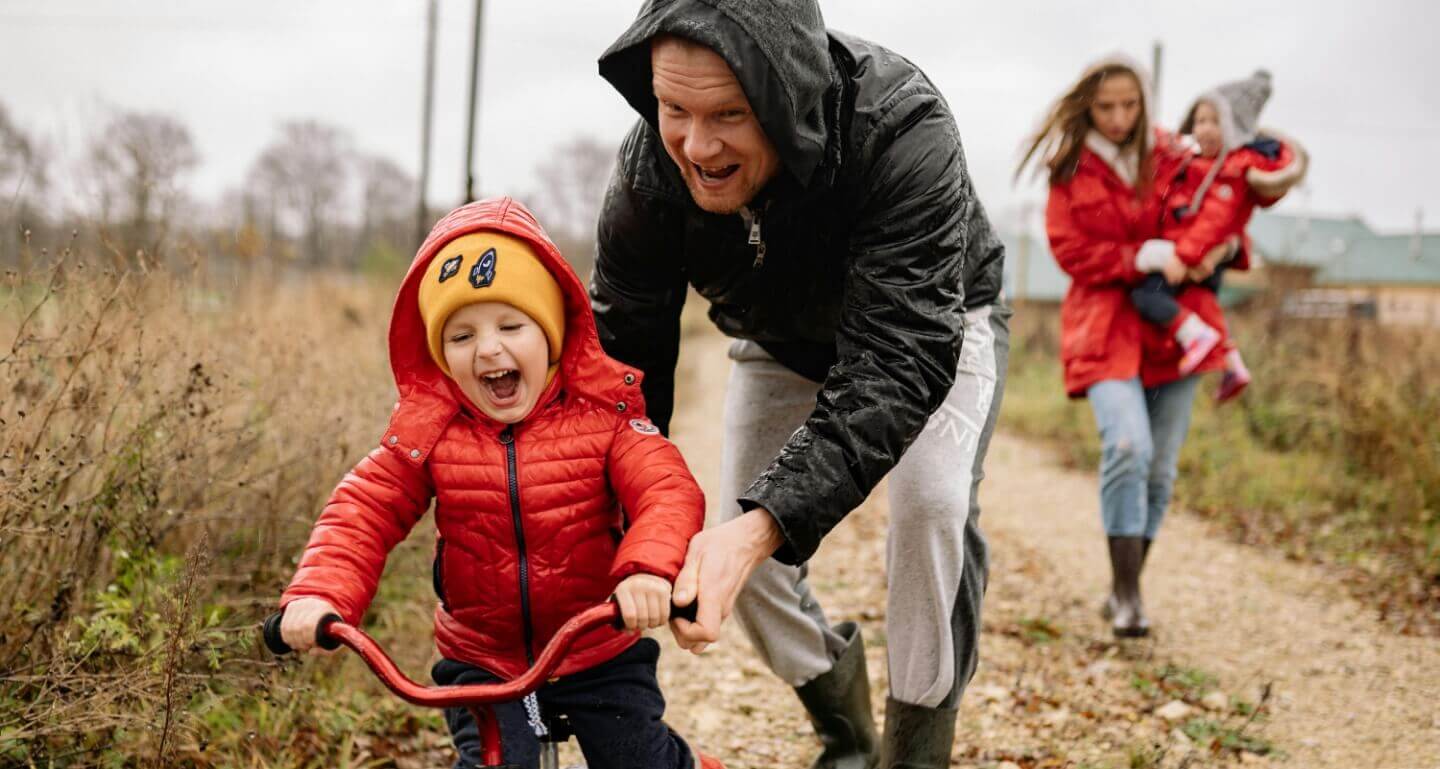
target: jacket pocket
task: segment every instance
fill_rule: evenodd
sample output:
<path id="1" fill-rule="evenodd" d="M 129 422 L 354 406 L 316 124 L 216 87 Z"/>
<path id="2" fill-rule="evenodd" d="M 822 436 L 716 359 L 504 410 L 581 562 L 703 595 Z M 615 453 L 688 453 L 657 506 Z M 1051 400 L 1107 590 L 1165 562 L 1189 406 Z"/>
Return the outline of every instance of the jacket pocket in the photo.
<path id="1" fill-rule="evenodd" d="M 448 613 L 450 609 L 444 592 L 443 573 L 443 560 L 445 541 L 437 538 L 436 552 L 432 564 L 432 578 L 433 588 L 444 610 Z"/>

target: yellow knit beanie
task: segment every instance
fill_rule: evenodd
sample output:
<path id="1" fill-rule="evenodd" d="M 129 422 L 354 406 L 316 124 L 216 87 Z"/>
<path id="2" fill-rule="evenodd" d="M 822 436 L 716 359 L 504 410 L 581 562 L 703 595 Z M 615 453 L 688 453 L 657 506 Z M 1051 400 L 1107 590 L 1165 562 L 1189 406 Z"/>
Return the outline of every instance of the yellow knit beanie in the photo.
<path id="1" fill-rule="evenodd" d="M 418 304 L 426 328 L 429 349 L 433 359 L 447 376 L 452 375 L 444 357 L 442 331 L 450 315 L 466 305 L 481 302 L 499 302 L 511 305 L 531 317 L 542 329 L 549 345 L 549 356 L 552 367 L 560 358 L 564 340 L 565 314 L 563 295 L 559 285 L 526 241 L 499 232 L 483 231 L 462 236 L 447 242 L 431 261 L 419 287 Z"/>

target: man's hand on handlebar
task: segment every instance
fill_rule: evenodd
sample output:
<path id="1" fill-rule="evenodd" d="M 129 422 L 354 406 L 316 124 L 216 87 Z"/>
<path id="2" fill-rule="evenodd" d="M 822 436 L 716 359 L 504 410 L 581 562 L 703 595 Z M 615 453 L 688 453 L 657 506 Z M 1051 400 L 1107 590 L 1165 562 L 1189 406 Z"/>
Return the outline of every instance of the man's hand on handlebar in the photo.
<path id="1" fill-rule="evenodd" d="M 671 623 L 671 630 L 679 646 L 697 655 L 718 639 L 722 622 L 729 617 L 737 597 L 755 567 L 773 555 L 783 542 L 779 527 L 769 512 L 762 508 L 756 508 L 732 520 L 697 534 L 691 541 L 684 566 L 675 583 L 675 606 L 686 607 L 698 601 L 698 616 L 695 622 L 679 619 Z"/>
<path id="2" fill-rule="evenodd" d="M 305 597 L 294 600 L 286 605 L 280 626 L 282 639 L 297 653 L 308 651 L 316 657 L 334 653 L 316 646 L 316 629 L 322 618 L 330 614 L 340 614 L 329 602 L 319 598 Z"/>
<path id="3" fill-rule="evenodd" d="M 639 632 L 666 624 L 669 619 L 672 587 L 669 581 L 661 577 L 648 574 L 633 574 L 620 582 L 614 594 L 627 630 Z"/>

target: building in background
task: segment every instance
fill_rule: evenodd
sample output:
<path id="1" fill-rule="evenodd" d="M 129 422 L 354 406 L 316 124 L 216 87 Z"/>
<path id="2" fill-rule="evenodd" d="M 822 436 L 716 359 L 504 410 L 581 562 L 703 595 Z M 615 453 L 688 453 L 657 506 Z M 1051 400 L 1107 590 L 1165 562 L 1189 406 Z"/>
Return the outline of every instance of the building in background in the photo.
<path id="1" fill-rule="evenodd" d="M 1250 273 L 1228 272 L 1221 298 L 1226 305 L 1237 305 L 1262 295 L 1275 303 L 1285 314 L 1300 317 L 1370 317 L 1383 324 L 1440 327 L 1440 233 L 1379 234 L 1358 217 L 1332 217 L 1258 212 L 1249 226 L 1254 268 Z M 1007 252 L 1004 292 L 1014 302 L 1059 303 L 1069 285 L 1069 277 L 1056 265 L 1043 233 L 1002 233 Z"/>

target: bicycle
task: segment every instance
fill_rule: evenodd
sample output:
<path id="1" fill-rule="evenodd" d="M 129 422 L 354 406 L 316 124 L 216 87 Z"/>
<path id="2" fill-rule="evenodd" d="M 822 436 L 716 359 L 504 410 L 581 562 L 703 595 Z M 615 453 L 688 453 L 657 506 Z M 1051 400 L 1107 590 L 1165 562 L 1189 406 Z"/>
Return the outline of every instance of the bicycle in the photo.
<path id="1" fill-rule="evenodd" d="M 492 705 L 522 699 L 545 683 L 578 637 L 591 630 L 606 624 L 623 629 L 619 606 L 612 600 L 576 614 L 558 630 L 527 671 L 513 680 L 499 683 L 446 686 L 424 686 L 407 677 L 374 639 L 336 614 L 327 614 L 316 627 L 316 645 L 331 651 L 343 645 L 355 652 L 386 687 L 399 698 L 418 706 L 436 708 L 464 707 L 473 715 L 479 729 L 483 764 L 476 769 L 519 769 L 513 765 L 503 763 L 501 733 Z M 542 740 L 540 769 L 558 769 L 558 744 L 567 741 L 570 735 L 562 724 L 556 724 Z M 284 641 L 279 630 L 283 612 L 275 612 L 262 623 L 265 646 L 277 657 L 294 652 Z M 696 603 L 685 607 L 671 606 L 671 617 L 696 621 Z"/>

